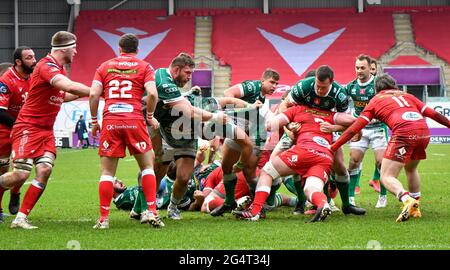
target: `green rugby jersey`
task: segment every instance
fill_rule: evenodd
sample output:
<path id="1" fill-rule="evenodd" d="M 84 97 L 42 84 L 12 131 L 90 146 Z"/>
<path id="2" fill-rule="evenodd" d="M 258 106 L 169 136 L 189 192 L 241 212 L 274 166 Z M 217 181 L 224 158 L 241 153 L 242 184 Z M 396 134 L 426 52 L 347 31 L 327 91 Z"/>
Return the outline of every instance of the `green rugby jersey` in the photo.
<path id="1" fill-rule="evenodd" d="M 337 82 L 333 82 L 327 96 L 323 97 L 317 95 L 315 85 L 315 77 L 311 77 L 299 81 L 293 86 L 291 91 L 289 94 L 289 99 L 295 102 L 295 103 L 308 106 L 312 108 L 318 108 L 324 110 L 330 110 L 336 109 L 337 112 L 345 112 L 348 108 L 349 102 L 347 93 L 343 87 Z"/>

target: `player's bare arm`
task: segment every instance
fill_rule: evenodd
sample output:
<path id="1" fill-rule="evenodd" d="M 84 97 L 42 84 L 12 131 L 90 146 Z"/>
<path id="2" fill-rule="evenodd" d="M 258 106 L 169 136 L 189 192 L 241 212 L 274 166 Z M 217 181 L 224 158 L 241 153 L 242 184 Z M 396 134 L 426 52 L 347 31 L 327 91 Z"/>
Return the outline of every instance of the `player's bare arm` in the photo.
<path id="1" fill-rule="evenodd" d="M 320 124 L 320 128 L 322 132 L 330 133 L 343 131 L 349 126 L 355 122 L 356 118 L 351 115 L 347 113 L 336 113 L 335 116 L 335 124 L 333 124 L 326 122 L 321 122 Z"/>
<path id="2" fill-rule="evenodd" d="M 241 98 L 242 96 L 242 94 L 240 84 L 236 84 L 228 89 L 224 92 L 224 96 L 226 97 Z"/>
<path id="3" fill-rule="evenodd" d="M 222 112 L 215 113 L 211 113 L 207 111 L 197 107 L 192 106 L 190 102 L 186 99 L 182 99 L 177 101 L 166 104 L 173 108 L 175 108 L 179 111 L 183 113 L 183 115 L 189 116 L 189 118 L 198 119 L 202 121 L 209 121 L 209 120 L 224 124 L 226 123 L 228 119 L 226 115 Z"/>
<path id="4" fill-rule="evenodd" d="M 51 80 L 51 84 L 56 88 L 61 89 L 61 90 L 80 97 L 85 97 L 89 96 L 90 92 L 90 88 L 87 86 L 81 83 L 75 82 L 71 80 L 65 76 L 61 74 L 58 74 Z"/>
<path id="5" fill-rule="evenodd" d="M 156 105 L 158 101 L 158 96 L 156 86 L 154 81 L 150 81 L 145 84 L 145 89 L 147 93 L 146 102 L 146 106 L 147 112 L 146 119 L 152 128 L 152 129 L 156 129 L 159 128 L 159 124 L 157 120 L 153 116 L 154 111 L 156 107 Z"/>
<path id="6" fill-rule="evenodd" d="M 266 131 L 277 131 L 281 126 L 285 126 L 286 125 L 290 122 L 286 115 L 282 114 L 279 114 L 274 117 L 268 118 L 266 121 L 265 125 Z"/>

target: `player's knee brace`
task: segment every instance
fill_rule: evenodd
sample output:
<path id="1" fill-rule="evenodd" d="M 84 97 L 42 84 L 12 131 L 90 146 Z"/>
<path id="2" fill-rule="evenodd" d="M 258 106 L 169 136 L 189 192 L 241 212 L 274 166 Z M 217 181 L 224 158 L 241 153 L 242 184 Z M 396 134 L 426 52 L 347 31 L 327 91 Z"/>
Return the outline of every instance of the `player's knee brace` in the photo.
<path id="1" fill-rule="evenodd" d="M 33 165 L 33 160 L 31 159 L 17 159 L 13 161 L 13 170 L 15 171 L 19 171 L 29 173 L 31 172 Z"/>
<path id="2" fill-rule="evenodd" d="M 9 167 L 10 161 L 9 157 L 7 158 L 0 158 L 0 168 L 4 168 L 7 167 L 5 168 Z"/>
<path id="3" fill-rule="evenodd" d="M 36 164 L 36 166 L 45 165 L 49 166 L 51 169 L 53 166 L 53 158 L 45 156 L 41 156 L 41 157 L 36 158 L 35 162 Z"/>
<path id="4" fill-rule="evenodd" d="M 273 179 L 274 180 L 278 179 L 280 176 L 280 175 L 276 169 L 274 167 L 271 162 L 271 160 L 264 165 L 263 170 L 269 174 Z"/>

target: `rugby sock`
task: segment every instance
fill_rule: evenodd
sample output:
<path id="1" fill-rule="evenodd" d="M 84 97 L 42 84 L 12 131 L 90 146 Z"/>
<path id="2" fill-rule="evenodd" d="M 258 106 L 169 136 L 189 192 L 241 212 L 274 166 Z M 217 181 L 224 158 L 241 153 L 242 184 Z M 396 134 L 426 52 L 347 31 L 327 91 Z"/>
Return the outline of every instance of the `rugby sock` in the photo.
<path id="1" fill-rule="evenodd" d="M 374 180 L 379 180 L 380 178 L 380 172 L 377 166 L 375 166 L 375 168 L 372 179 L 372 180 L 376 181 Z"/>
<path id="2" fill-rule="evenodd" d="M 137 199 L 136 197 L 133 206 L 132 211 L 138 214 L 142 213 L 143 212 L 141 204 L 141 196 L 144 196 L 145 197 L 142 192 L 142 188 L 142 187 L 139 186 L 138 188 L 138 192 Z M 140 194 L 142 193 L 142 195 Z"/>
<path id="3" fill-rule="evenodd" d="M 315 192 L 313 192 L 311 196 L 311 203 L 317 207 L 317 209 L 319 209 L 323 207 L 327 202 L 327 198 L 324 193 L 317 191 Z"/>
<path id="4" fill-rule="evenodd" d="M 361 173 L 362 172 L 360 168 L 358 174 L 355 187 L 360 187 L 360 183 Z"/>
<path id="5" fill-rule="evenodd" d="M 259 214 L 262 209 L 262 207 L 264 204 L 269 195 L 271 187 L 267 186 L 256 187 L 255 197 L 252 205 L 251 214 L 254 215 Z"/>
<path id="6" fill-rule="evenodd" d="M 275 181 L 272 185 L 269 195 L 266 200 L 266 204 L 269 206 L 275 206 L 276 208 L 275 202 L 276 204 L 276 193 L 279 188 L 280 188 L 281 184 L 280 178 L 276 184 Z"/>
<path id="7" fill-rule="evenodd" d="M 228 174 L 224 174 L 223 177 L 223 182 L 225 190 L 225 199 L 224 204 L 231 205 L 232 205 L 235 200 L 235 187 L 237 182 L 237 178 L 235 173 L 232 173 Z"/>
<path id="8" fill-rule="evenodd" d="M 304 204 L 305 203 L 307 199 L 305 194 L 300 180 L 298 175 L 296 176 L 294 176 L 294 184 L 297 194 L 298 201 Z"/>
<path id="9" fill-rule="evenodd" d="M 360 173 L 359 169 L 355 169 L 353 170 L 349 170 L 350 179 L 349 188 L 349 192 L 348 190 L 349 196 L 354 197 L 355 195 L 355 188 L 357 184 L 358 181 L 359 183 L 359 177 Z"/>
<path id="10" fill-rule="evenodd" d="M 323 189 L 323 193 L 326 195 L 327 199 L 328 204 L 331 200 L 331 197 L 329 195 L 329 181 L 327 181 L 324 186 Z"/>
<path id="11" fill-rule="evenodd" d="M 100 210 L 100 222 L 102 222 L 106 219 L 108 219 L 109 212 L 110 208 L 110 204 L 113 197 L 114 187 L 113 188 L 113 183 L 114 179 L 113 176 L 105 175 L 100 176 L 99 188 Z"/>
<path id="12" fill-rule="evenodd" d="M 141 213 L 145 211 L 146 210 L 148 210 L 148 207 L 145 195 L 142 189 L 142 186 L 139 190 L 138 197 L 138 199 L 140 206 Z"/>
<path id="13" fill-rule="evenodd" d="M 409 194 L 409 192 L 402 191 L 397 194 L 397 198 L 403 203 L 410 198 L 412 197 Z"/>
<path id="14" fill-rule="evenodd" d="M 410 196 L 416 200 L 420 200 L 421 194 L 420 190 L 419 192 L 413 193 L 409 193 Z"/>
<path id="15" fill-rule="evenodd" d="M 349 189 L 349 182 L 345 182 L 341 181 L 348 177 L 349 176 L 338 176 L 340 175 L 336 176 L 336 182 L 337 188 L 338 188 L 342 203 L 342 207 L 347 208 L 345 207 L 349 207 L 350 203 L 349 202 L 349 193 L 348 195 Z"/>
<path id="16" fill-rule="evenodd" d="M 253 177 L 255 178 L 251 179 L 251 182 L 248 182 L 250 192 L 250 196 L 254 196 L 256 191 L 257 183 L 259 178 L 257 177 Z"/>
<path id="17" fill-rule="evenodd" d="M 31 211 L 39 199 L 45 188 L 45 184 L 43 184 L 39 182 L 35 179 L 33 179 L 31 184 L 24 196 L 23 202 L 21 206 L 19 211 L 24 214 L 28 216 Z"/>
<path id="18" fill-rule="evenodd" d="M 383 184 L 382 184 L 380 180 L 380 195 L 385 195 L 383 196 L 387 195 L 387 190 Z"/>
<path id="19" fill-rule="evenodd" d="M 142 171 L 142 189 L 145 196 L 148 207 L 148 210 L 152 211 L 155 214 L 157 214 L 156 207 L 156 178 L 153 169 L 146 169 Z"/>

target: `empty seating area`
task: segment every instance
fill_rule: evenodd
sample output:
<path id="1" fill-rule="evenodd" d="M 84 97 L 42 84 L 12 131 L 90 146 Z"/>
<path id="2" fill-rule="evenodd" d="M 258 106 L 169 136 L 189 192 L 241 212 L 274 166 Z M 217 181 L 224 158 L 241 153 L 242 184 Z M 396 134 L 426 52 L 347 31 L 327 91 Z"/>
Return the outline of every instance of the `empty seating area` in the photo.
<path id="1" fill-rule="evenodd" d="M 328 64 L 334 69 L 336 80 L 344 84 L 355 78 L 354 67 L 355 57 L 361 53 L 365 53 L 378 58 L 395 45 L 394 28 L 391 14 L 380 14 L 375 17 L 368 14 L 354 14 L 343 8 L 344 12 L 314 13 L 314 16 L 300 16 L 296 14 L 278 14 L 245 16 L 235 15 L 219 15 L 213 17 L 212 50 L 220 61 L 231 66 L 232 72 L 232 85 L 247 79 L 259 79 L 265 68 L 270 67 L 276 69 L 281 75 L 281 84 L 292 84 L 299 80 L 309 69 L 314 69 L 323 64 Z"/>
<path id="2" fill-rule="evenodd" d="M 78 54 L 74 62 L 71 67 L 71 76 L 75 81 L 79 81 L 90 85 L 96 68 L 103 62 L 113 57 L 118 54 L 118 38 L 125 33 L 135 33 L 140 38 L 140 49 L 137 57 L 147 60 L 155 68 L 168 67 L 172 58 L 181 52 L 193 54 L 194 50 L 195 28 L 195 17 L 165 16 L 165 10 L 125 10 L 103 11 L 94 10 L 96 11 L 82 11 L 76 21 L 75 28 L 75 33 L 78 37 L 77 46 Z"/>
<path id="3" fill-rule="evenodd" d="M 450 13 L 438 12 L 431 13 L 420 13 L 412 14 L 411 17 L 414 32 L 415 36 L 415 40 L 418 45 L 435 54 L 439 57 L 443 59 L 448 63 L 450 63 L 450 37 L 447 23 L 450 22 Z"/>

